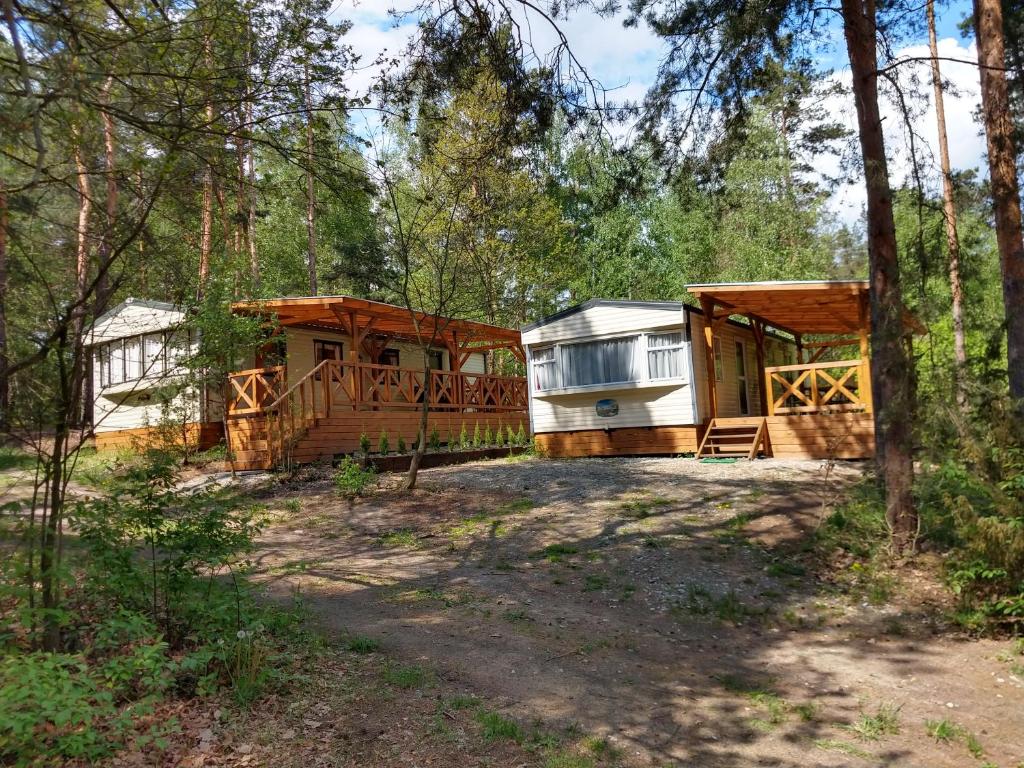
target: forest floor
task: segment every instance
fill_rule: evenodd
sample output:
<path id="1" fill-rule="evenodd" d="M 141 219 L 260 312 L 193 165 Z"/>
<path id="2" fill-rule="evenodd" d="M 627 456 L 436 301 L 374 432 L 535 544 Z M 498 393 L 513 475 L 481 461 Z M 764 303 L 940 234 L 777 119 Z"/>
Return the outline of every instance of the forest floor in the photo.
<path id="1" fill-rule="evenodd" d="M 338 497 L 327 476 L 308 475 L 262 498 L 277 519 L 258 543 L 255 578 L 272 598 L 286 599 L 297 590 L 328 635 L 373 653 L 329 656 L 300 703 L 264 708 L 233 724 L 228 738 L 245 743 L 253 765 L 437 766 L 545 766 L 561 768 L 614 765 L 743 766 L 995 766 L 1015 768 L 1024 761 L 1024 661 L 1009 641 L 969 639 L 944 622 L 950 600 L 927 556 L 898 578 L 837 553 L 825 562 L 808 552 L 808 541 L 838 495 L 861 476 L 860 465 L 775 460 L 714 466 L 689 459 L 544 460 L 533 458 L 484 462 L 421 472 L 421 487 L 411 495 L 396 492 L 397 477 L 383 477 L 380 490 L 353 503 Z"/>

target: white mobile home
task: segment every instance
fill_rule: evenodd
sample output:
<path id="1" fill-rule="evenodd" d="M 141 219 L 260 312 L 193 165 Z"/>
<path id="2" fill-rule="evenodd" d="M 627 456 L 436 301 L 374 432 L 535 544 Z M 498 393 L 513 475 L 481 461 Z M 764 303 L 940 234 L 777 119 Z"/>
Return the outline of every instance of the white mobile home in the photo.
<path id="1" fill-rule="evenodd" d="M 679 302 L 655 302 L 592 300 L 524 327 L 522 337 L 528 360 L 531 426 L 539 449 L 554 456 L 637 454 L 668 454 L 696 452 L 711 414 L 707 382 L 708 372 L 702 345 L 692 339 L 703 339 L 704 323 L 700 310 Z M 753 331 L 750 326 L 730 321 L 719 328 L 714 339 L 714 373 L 718 394 L 718 416 L 763 416 Z M 787 362 L 793 355 L 793 346 L 774 336 L 766 341 L 766 354 L 772 362 Z"/>
<path id="2" fill-rule="evenodd" d="M 186 362 L 198 350 L 198 336 L 187 327 L 185 312 L 169 303 L 129 299 L 99 317 L 87 333 L 86 344 L 91 354 L 91 371 L 88 383 L 87 400 L 92 406 L 92 428 L 97 448 L 128 448 L 140 441 L 148 443 L 157 427 L 174 425 L 191 444 L 206 448 L 221 439 L 222 400 L 218 392 L 209 392 L 188 382 Z"/>

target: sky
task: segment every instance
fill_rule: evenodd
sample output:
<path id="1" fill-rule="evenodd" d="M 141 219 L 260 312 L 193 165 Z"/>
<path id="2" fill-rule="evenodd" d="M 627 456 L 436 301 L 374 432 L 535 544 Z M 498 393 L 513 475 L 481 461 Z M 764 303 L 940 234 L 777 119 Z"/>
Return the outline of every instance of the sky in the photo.
<path id="1" fill-rule="evenodd" d="M 643 26 L 623 28 L 622 17 L 607 18 L 582 10 L 560 24 L 575 54 L 590 74 L 608 90 L 610 100 L 640 100 L 653 81 L 664 50 L 662 42 Z M 361 67 L 349 85 L 354 93 L 364 92 L 377 73 L 369 64 L 382 54 L 400 56 L 413 30 L 411 22 L 396 26 L 389 9 L 406 10 L 417 0 L 336 0 L 334 20 L 347 19 L 353 24 L 345 40 L 361 58 Z M 957 171 L 981 167 L 986 146 L 980 125 L 974 118 L 980 103 L 978 69 L 969 65 L 942 61 L 942 75 L 952 86 L 944 97 L 952 165 Z M 899 75 L 908 84 L 917 76 L 919 90 L 927 99 L 914 122 L 918 152 L 930 167 L 926 180 L 938 191 L 937 138 L 929 68 L 925 62 L 901 66 Z M 973 40 L 962 38 L 957 26 L 970 10 L 970 0 L 953 0 L 947 3 L 939 2 L 936 9 L 940 56 L 956 59 L 977 60 Z M 903 118 L 893 103 L 885 99 L 882 104 L 893 184 L 903 183 L 909 172 L 909 138 Z M 847 85 L 851 81 L 838 19 L 824 30 L 819 50 L 819 65 L 833 70 L 832 77 Z M 862 181 L 838 186 L 827 205 L 838 220 L 851 225 L 859 219 L 865 201 Z M 548 24 L 536 14 L 519 19 L 532 36 L 535 50 L 546 53 L 556 41 Z M 825 104 L 836 119 L 852 130 L 856 129 L 855 107 L 849 96 L 830 97 Z M 927 40 L 924 36 L 896 52 L 900 56 L 927 56 Z M 819 160 L 823 173 L 834 174 L 838 169 L 838 161 Z"/>

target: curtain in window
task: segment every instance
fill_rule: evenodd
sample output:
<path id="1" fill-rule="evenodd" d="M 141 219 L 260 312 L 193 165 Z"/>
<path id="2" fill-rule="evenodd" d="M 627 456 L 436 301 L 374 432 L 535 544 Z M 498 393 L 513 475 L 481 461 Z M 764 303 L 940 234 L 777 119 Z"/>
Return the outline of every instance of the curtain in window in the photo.
<path id="1" fill-rule="evenodd" d="M 637 359 L 637 337 L 624 338 L 566 345 L 560 348 L 561 354 L 560 367 L 562 371 L 562 386 L 568 387 L 637 381 L 641 378 Z"/>
<path id="2" fill-rule="evenodd" d="M 654 379 L 679 378 L 684 375 L 683 358 L 683 335 L 680 331 L 676 333 L 654 334 L 648 336 L 648 352 L 649 378 Z"/>
<path id="3" fill-rule="evenodd" d="M 157 377 L 162 375 L 164 371 L 164 338 L 162 334 L 151 334 L 144 337 L 144 375 L 152 377 Z"/>
<path id="4" fill-rule="evenodd" d="M 557 388 L 554 348 L 550 348 L 532 350 L 531 355 L 533 374 L 534 391 L 541 391 Z"/>
<path id="5" fill-rule="evenodd" d="M 109 384 L 118 384 L 125 381 L 124 374 L 124 358 L 123 343 L 117 340 L 110 345 L 110 369 Z"/>
<path id="6" fill-rule="evenodd" d="M 190 335 L 188 330 L 179 330 L 172 333 L 169 338 L 167 345 L 167 360 L 166 371 L 182 370 L 191 352 Z"/>

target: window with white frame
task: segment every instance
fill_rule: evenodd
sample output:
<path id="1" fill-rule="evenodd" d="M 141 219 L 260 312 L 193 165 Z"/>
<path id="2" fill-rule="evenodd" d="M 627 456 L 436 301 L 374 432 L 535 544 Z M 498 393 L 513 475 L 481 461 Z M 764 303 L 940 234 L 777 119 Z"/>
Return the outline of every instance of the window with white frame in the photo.
<path id="1" fill-rule="evenodd" d="M 640 380 L 640 372 L 638 362 L 638 336 L 633 336 L 588 342 L 568 344 L 559 346 L 561 379 L 563 387 L 570 388 L 605 384 L 634 382 Z"/>
<path id="2" fill-rule="evenodd" d="M 531 357 L 532 375 L 534 391 L 543 391 L 557 388 L 557 373 L 554 347 L 549 347 L 532 350 Z"/>
<path id="3" fill-rule="evenodd" d="M 684 379 L 687 372 L 686 360 L 687 340 L 685 331 L 681 329 L 676 331 L 636 334 L 624 337 L 560 344 L 531 350 L 531 385 L 534 392 L 622 384 Z"/>
<path id="4" fill-rule="evenodd" d="M 681 378 L 684 374 L 685 370 L 684 352 L 685 348 L 685 338 L 682 331 L 653 334 L 647 335 L 648 376 L 652 380 Z"/>
<path id="5" fill-rule="evenodd" d="M 191 338 L 187 329 L 168 333 L 154 333 L 118 340 L 96 347 L 94 360 L 99 370 L 100 385 L 104 387 L 134 381 L 143 378 L 158 378 L 169 372 L 179 372 L 191 349 Z"/>

